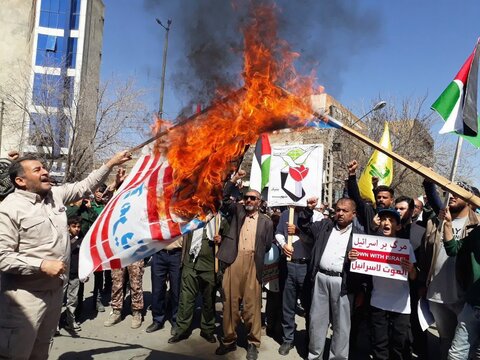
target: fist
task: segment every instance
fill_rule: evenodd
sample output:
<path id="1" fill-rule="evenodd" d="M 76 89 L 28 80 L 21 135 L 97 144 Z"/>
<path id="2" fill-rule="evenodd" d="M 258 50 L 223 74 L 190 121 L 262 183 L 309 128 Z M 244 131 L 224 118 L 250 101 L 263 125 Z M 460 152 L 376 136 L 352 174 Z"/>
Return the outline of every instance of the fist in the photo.
<path id="1" fill-rule="evenodd" d="M 57 260 L 45 260 L 47 259 L 43 260 L 40 266 L 40 271 L 52 277 L 57 277 L 64 273 L 66 268 L 65 264 L 63 261 Z"/>
<path id="2" fill-rule="evenodd" d="M 358 259 L 359 254 L 358 250 L 354 249 L 353 249 L 349 251 L 348 256 L 348 257 L 350 261 L 354 261 Z"/>
<path id="3" fill-rule="evenodd" d="M 287 231 L 288 235 L 295 235 L 296 231 L 296 227 L 295 224 L 288 224 L 287 222 Z"/>
<path id="4" fill-rule="evenodd" d="M 293 254 L 293 250 L 294 250 L 292 245 L 289 245 L 288 243 L 284 245 L 282 249 L 283 249 L 283 251 L 286 256 L 291 258 Z"/>
<path id="5" fill-rule="evenodd" d="M 351 175 L 355 175 L 356 171 L 358 167 L 358 162 L 356 160 L 352 160 L 354 161 L 349 162 L 347 166 L 347 168 L 350 176 Z"/>
<path id="6" fill-rule="evenodd" d="M 216 245 L 217 243 L 217 245 L 221 243 L 222 239 L 221 240 L 221 235 L 217 235 L 219 234 L 215 235 L 214 236 L 213 240 Z"/>
<path id="7" fill-rule="evenodd" d="M 318 202 L 318 198 L 316 197 L 312 197 L 308 199 L 307 200 L 307 207 L 312 210 L 317 206 Z"/>

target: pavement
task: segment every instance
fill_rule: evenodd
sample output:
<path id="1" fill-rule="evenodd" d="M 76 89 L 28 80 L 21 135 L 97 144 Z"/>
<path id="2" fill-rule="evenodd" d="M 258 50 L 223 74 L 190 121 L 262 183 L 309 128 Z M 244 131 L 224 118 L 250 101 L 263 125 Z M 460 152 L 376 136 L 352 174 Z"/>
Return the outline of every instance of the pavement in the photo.
<path id="1" fill-rule="evenodd" d="M 175 344 L 168 344 L 168 340 L 171 336 L 171 324 L 167 322 L 164 328 L 152 333 L 146 333 L 145 330 L 152 320 L 150 311 L 144 310 L 144 320 L 141 327 L 137 329 L 130 329 L 131 319 L 132 318 L 129 307 L 129 297 L 126 298 L 122 315 L 124 316 L 123 321 L 111 327 L 104 327 L 103 323 L 107 318 L 111 309 L 108 305 L 105 312 L 97 314 L 94 308 L 92 293 L 93 289 L 93 277 L 85 285 L 85 297 L 82 314 L 80 321 L 82 329 L 75 335 L 68 332 L 62 328 L 59 336 L 55 337 L 49 358 L 66 360 L 81 359 L 110 360 L 139 359 L 157 359 L 180 360 L 206 359 L 229 360 L 245 359 L 247 344 L 245 338 L 245 331 L 243 325 L 239 326 L 239 338 L 237 350 L 224 356 L 215 356 L 215 351 L 219 344 L 209 343 L 200 336 L 199 321 L 200 309 L 197 310 L 193 333 L 188 339 Z M 306 331 L 304 318 L 297 315 L 297 336 L 296 340 L 300 345 L 290 351 L 286 357 L 278 354 L 279 343 L 267 336 L 262 336 L 262 342 L 259 352 L 259 359 L 281 359 L 290 360 L 303 358 L 298 352 L 305 356 L 306 345 L 305 340 Z M 145 305 L 145 310 L 151 302 L 151 294 L 150 267 L 146 267 L 143 282 Z M 217 328 L 220 329 L 222 304 L 217 302 Z"/>
<path id="2" fill-rule="evenodd" d="M 76 335 L 68 332 L 62 328 L 59 336 L 55 337 L 50 354 L 50 359 L 72 360 L 77 359 L 119 360 L 130 359 L 134 360 L 153 359 L 183 360 L 206 359 L 229 360 L 245 359 L 247 344 L 245 338 L 245 330 L 242 323 L 239 327 L 238 332 L 239 337 L 237 350 L 221 357 L 214 354 L 219 343 L 209 343 L 200 336 L 199 322 L 200 308 L 198 308 L 194 322 L 195 329 L 189 338 L 176 344 L 168 344 L 171 328 L 170 323 L 166 323 L 164 328 L 152 333 L 146 333 L 145 330 L 151 322 L 151 311 L 144 310 L 144 320 L 141 327 L 137 329 L 130 329 L 131 315 L 129 308 L 129 297 L 126 298 L 123 314 L 123 321 L 111 327 L 104 327 L 103 323 L 107 318 L 111 309 L 108 305 L 105 312 L 97 314 L 94 308 L 92 293 L 93 289 L 93 278 L 85 284 L 85 298 L 82 316 L 80 320 L 82 328 Z M 306 335 L 304 317 L 296 316 L 297 330 L 295 336 L 295 346 L 286 357 L 278 354 L 279 343 L 262 333 L 262 342 L 259 352 L 259 359 L 282 360 L 302 359 L 306 357 Z M 145 310 L 151 302 L 151 294 L 150 267 L 146 267 L 143 282 L 145 305 Z M 358 343 L 359 350 L 355 356 L 355 360 L 369 359 L 367 350 L 368 344 L 367 337 L 363 336 Z M 217 331 L 221 332 L 221 312 L 222 304 L 217 302 Z M 429 339 L 430 347 L 434 346 L 432 340 Z M 432 359 L 438 358 L 433 355 Z"/>

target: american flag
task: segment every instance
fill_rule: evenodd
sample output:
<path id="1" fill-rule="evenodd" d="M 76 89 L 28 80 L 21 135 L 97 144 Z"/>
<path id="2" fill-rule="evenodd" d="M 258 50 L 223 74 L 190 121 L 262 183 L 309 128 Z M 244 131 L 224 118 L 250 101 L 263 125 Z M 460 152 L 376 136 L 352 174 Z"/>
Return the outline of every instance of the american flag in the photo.
<path id="1" fill-rule="evenodd" d="M 155 253 L 162 249 L 177 237 L 204 225 L 202 221 L 195 219 L 184 220 L 174 216 L 169 210 L 172 194 L 168 186 L 173 181 L 173 171 L 165 158 L 160 155 L 155 155 L 144 148 L 145 154 L 137 162 L 127 178 L 93 224 L 84 238 L 80 250 L 79 279 L 86 279 L 92 272 L 101 270 L 121 268 Z"/>

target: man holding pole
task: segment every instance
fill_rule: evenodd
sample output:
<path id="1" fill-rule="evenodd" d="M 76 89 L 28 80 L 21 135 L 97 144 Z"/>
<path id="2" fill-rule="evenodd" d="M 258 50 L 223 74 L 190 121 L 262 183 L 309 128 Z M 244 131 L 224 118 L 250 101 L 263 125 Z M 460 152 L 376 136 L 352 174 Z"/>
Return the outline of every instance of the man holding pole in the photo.
<path id="1" fill-rule="evenodd" d="M 273 238 L 273 224 L 269 217 L 258 212 L 261 201 L 261 197 L 258 191 L 248 190 L 244 196 L 244 205 L 233 202 L 230 197 L 237 181 L 245 175 L 245 171 L 239 170 L 226 185 L 224 191 L 225 202 L 220 210 L 230 218 L 230 227 L 228 233 L 223 237 L 218 253 L 218 259 L 227 265 L 222 283 L 225 294 L 223 317 L 223 324 L 224 336 L 220 346 L 216 351 L 216 355 L 223 355 L 236 350 L 236 343 L 237 337 L 236 328 L 240 321 L 239 304 L 243 302 L 243 310 L 242 317 L 247 329 L 247 339 L 248 343 L 247 360 L 254 360 L 258 358 L 258 348 L 261 342 L 261 284 L 265 253 L 270 249 Z"/>
<path id="2" fill-rule="evenodd" d="M 287 270 L 283 295 L 282 321 L 283 335 L 283 342 L 278 351 L 280 355 L 287 355 L 293 347 L 297 298 L 300 298 L 302 305 L 305 309 L 306 325 L 307 330 L 311 296 L 310 277 L 308 270 L 312 248 L 312 242 L 297 226 L 299 208 L 293 208 L 293 214 L 294 218 L 292 223 L 289 223 L 289 209 L 282 212 L 276 231 L 275 238 L 283 250 L 285 256 L 289 258 L 287 262 Z M 292 245 L 287 242 L 288 236 L 292 236 Z"/>

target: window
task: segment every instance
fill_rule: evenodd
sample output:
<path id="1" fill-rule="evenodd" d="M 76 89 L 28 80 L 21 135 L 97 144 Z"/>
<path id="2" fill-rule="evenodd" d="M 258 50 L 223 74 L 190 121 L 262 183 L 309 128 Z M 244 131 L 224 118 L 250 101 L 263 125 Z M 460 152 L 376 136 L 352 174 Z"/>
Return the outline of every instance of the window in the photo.
<path id="1" fill-rule="evenodd" d="M 34 77 L 32 96 L 32 101 L 34 105 L 42 107 L 71 107 L 74 77 L 65 77 L 58 75 L 40 74 L 36 73 Z"/>
<path id="2" fill-rule="evenodd" d="M 47 36 L 47 42 L 46 40 L 45 50 L 48 51 L 55 52 L 56 50 L 56 46 L 57 38 L 54 36 Z"/>
<path id="3" fill-rule="evenodd" d="M 79 25 L 80 11 L 81 0 L 73 0 L 73 2 L 71 12 L 70 29 L 77 30 L 79 29 Z"/>
<path id="4" fill-rule="evenodd" d="M 31 145 L 40 146 L 46 146 L 53 147 L 54 153 L 59 153 L 59 147 L 64 147 L 68 146 L 67 125 L 67 120 L 61 111 L 47 115 L 36 113 L 30 114 L 29 141 Z"/>
<path id="5" fill-rule="evenodd" d="M 68 39 L 67 44 L 65 38 L 42 34 L 39 33 L 37 43 L 36 64 L 37 66 L 54 67 L 61 67 L 65 66 L 65 61 L 70 53 L 75 53 L 76 57 L 76 40 Z M 72 64 L 67 62 L 67 67 L 75 67 L 75 63 Z M 67 54 L 64 47 L 68 47 L 68 52 Z"/>
<path id="6" fill-rule="evenodd" d="M 41 4 L 40 19 L 40 26 L 44 27 L 60 29 L 64 29 L 66 25 L 66 22 L 71 13 L 70 8 L 70 0 L 42 0 Z"/>
<path id="7" fill-rule="evenodd" d="M 67 55 L 66 64 L 68 68 L 75 68 L 76 64 L 77 49 L 77 45 L 78 39 L 76 38 L 69 38 L 68 41 L 68 50 Z"/>

